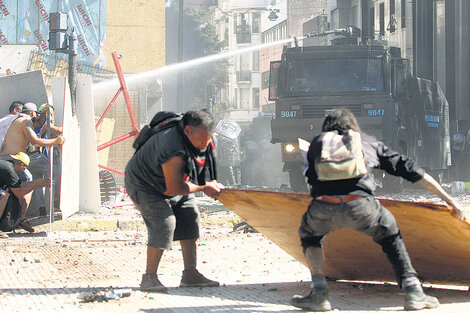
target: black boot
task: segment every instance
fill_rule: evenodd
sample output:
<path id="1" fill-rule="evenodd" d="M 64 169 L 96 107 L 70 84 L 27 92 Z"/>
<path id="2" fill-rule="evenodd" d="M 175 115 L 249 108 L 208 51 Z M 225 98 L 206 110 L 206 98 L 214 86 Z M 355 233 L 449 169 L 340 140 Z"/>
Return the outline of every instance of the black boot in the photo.
<path id="1" fill-rule="evenodd" d="M 415 285 L 408 286 L 403 288 L 405 295 L 405 303 L 404 307 L 406 311 L 413 310 L 418 310 L 432 308 L 439 306 L 439 300 L 435 297 L 429 296 L 424 293 L 422 289 L 421 285 Z"/>
<path id="2" fill-rule="evenodd" d="M 307 296 L 303 296 L 297 295 L 293 296 L 290 302 L 293 306 L 307 310 L 320 312 L 332 310 L 331 304 L 328 299 L 328 289 L 323 287 L 314 287 Z"/>

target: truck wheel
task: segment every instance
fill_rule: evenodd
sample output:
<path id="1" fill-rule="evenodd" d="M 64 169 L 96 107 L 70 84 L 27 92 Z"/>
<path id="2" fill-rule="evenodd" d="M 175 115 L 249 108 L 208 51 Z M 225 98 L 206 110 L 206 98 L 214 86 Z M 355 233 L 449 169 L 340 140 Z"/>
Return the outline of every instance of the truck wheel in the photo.
<path id="1" fill-rule="evenodd" d="M 303 175 L 301 170 L 296 168 L 297 169 L 290 169 L 289 172 L 289 180 L 292 191 L 297 192 L 308 192 L 308 188 L 305 180 L 305 176 Z"/>
<path id="2" fill-rule="evenodd" d="M 103 206 L 107 205 L 108 206 L 113 207 L 116 201 L 117 195 L 117 186 L 114 177 L 111 172 L 102 168 L 99 172 L 100 191 L 101 199 L 101 205 Z"/>

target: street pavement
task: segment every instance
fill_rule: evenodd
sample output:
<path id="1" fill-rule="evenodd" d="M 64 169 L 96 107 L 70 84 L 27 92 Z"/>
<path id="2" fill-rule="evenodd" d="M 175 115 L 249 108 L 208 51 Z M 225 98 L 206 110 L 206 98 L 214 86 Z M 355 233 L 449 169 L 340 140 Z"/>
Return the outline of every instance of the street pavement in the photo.
<path id="1" fill-rule="evenodd" d="M 233 227 L 241 219 L 216 203 L 199 198 L 203 227 L 202 234 L 198 244 L 198 268 L 206 277 L 220 281 L 221 286 L 214 288 L 178 288 L 183 267 L 181 252 L 177 242 L 171 251 L 164 253 L 159 272 L 159 278 L 169 289 L 168 294 L 141 292 L 138 288 L 145 266 L 146 248 L 146 230 L 138 213 L 132 207 L 104 208 L 100 214 L 77 214 L 65 221 L 58 220 L 52 224 L 52 232 L 46 219 L 32 221 L 38 232 L 30 234 L 24 232 L 10 233 L 10 239 L 0 240 L 0 312 L 195 312 L 300 312 L 289 304 L 290 296 L 308 291 L 310 277 L 308 269 L 259 233 L 233 232 Z M 356 313 L 377 311 L 382 312 L 403 311 L 404 295 L 394 283 L 342 282 L 329 281 L 330 299 L 336 311 Z M 470 293 L 467 287 L 445 286 L 434 286 L 426 291 L 439 298 L 442 306 L 425 312 L 470 313 Z M 116 299 L 106 299 L 105 292 L 118 288 L 130 289 L 130 296 Z"/>

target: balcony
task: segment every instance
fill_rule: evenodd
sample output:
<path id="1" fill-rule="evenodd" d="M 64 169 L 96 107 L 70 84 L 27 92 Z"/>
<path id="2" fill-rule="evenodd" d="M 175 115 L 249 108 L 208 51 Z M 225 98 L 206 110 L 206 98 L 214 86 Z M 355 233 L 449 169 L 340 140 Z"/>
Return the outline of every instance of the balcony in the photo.
<path id="1" fill-rule="evenodd" d="M 250 83 L 251 81 L 251 71 L 237 71 L 236 75 L 237 79 L 237 82 L 246 82 Z"/>

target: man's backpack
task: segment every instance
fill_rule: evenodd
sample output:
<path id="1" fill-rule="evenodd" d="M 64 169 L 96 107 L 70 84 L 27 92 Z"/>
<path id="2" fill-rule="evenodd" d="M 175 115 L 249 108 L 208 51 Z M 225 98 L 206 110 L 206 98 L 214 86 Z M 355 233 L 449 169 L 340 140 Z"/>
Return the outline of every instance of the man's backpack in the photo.
<path id="1" fill-rule="evenodd" d="M 347 134 L 341 135 L 336 131 L 326 132 L 322 138 L 322 149 L 321 154 L 315 163 L 315 169 L 317 174 L 318 180 L 322 181 L 341 180 L 355 178 L 363 176 L 368 173 L 363 153 L 360 133 L 350 130 L 349 130 Z"/>
<path id="2" fill-rule="evenodd" d="M 176 125 L 182 118 L 184 114 L 166 111 L 161 111 L 156 113 L 152 119 L 149 125 L 145 125 L 140 132 L 133 144 L 133 148 L 137 151 L 143 146 L 145 142 L 149 140 L 152 136 L 162 130 L 167 129 Z"/>

